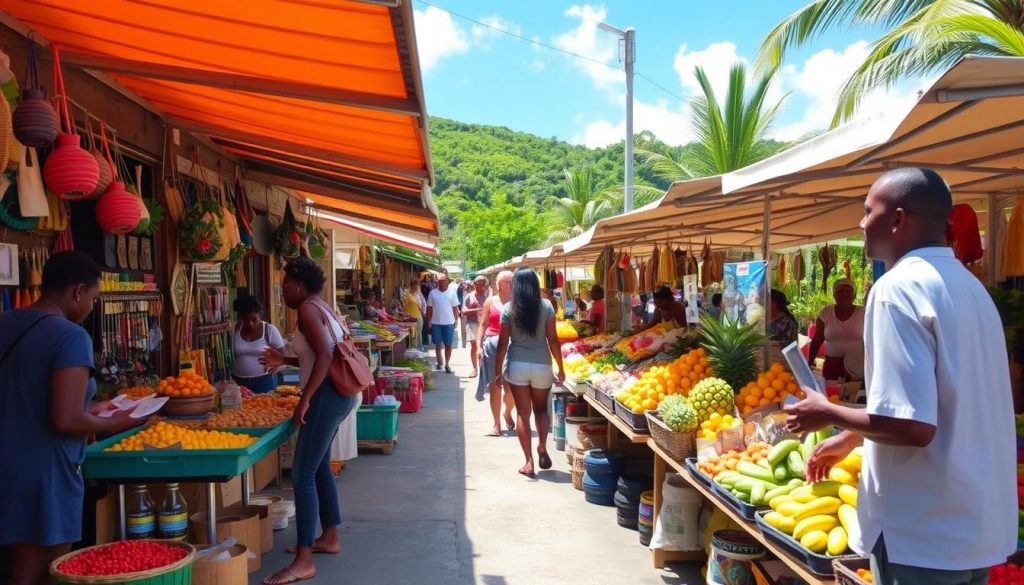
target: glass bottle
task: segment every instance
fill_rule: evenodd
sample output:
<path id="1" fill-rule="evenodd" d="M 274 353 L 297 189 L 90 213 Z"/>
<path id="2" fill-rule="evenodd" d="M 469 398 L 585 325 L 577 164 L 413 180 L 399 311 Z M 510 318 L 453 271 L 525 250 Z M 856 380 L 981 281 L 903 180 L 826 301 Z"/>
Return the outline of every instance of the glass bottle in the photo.
<path id="1" fill-rule="evenodd" d="M 149 494 L 147 486 L 143 485 L 134 485 L 131 489 L 127 510 L 127 539 L 141 539 L 154 538 L 156 534 L 156 520 L 154 503 Z"/>
<path id="2" fill-rule="evenodd" d="M 158 512 L 157 521 L 159 539 L 184 540 L 187 536 L 188 518 L 187 504 L 180 492 L 178 483 L 169 483 L 166 487 L 166 493 Z"/>

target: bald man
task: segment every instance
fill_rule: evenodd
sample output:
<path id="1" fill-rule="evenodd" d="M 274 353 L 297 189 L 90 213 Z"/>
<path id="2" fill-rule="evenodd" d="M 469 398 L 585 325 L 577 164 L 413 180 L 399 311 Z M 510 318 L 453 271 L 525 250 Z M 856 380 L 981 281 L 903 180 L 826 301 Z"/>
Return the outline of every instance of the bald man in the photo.
<path id="1" fill-rule="evenodd" d="M 863 459 L 858 502 L 859 534 L 850 534 L 850 544 L 858 553 L 869 555 L 876 584 L 982 585 L 988 581 L 988 567 L 1002 563 L 1016 548 L 1017 535 L 1014 425 L 1007 355 L 999 316 L 985 288 L 954 256 L 943 235 L 952 207 L 952 196 L 944 180 L 931 169 L 905 168 L 885 173 L 870 187 L 861 224 L 868 256 L 883 261 L 890 270 L 873 285 L 867 303 L 865 321 L 865 377 L 868 407 L 859 410 L 833 404 L 815 391 L 807 391 L 807 399 L 786 408 L 789 428 L 798 432 L 834 425 L 846 430 L 820 444 L 808 461 L 807 479 L 824 479 L 832 466 L 863 443 Z"/>

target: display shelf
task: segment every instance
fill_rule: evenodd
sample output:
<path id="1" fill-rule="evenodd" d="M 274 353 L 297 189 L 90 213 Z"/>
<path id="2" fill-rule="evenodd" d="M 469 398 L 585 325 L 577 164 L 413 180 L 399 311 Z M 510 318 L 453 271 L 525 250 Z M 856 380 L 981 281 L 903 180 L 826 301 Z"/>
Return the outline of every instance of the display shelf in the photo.
<path id="1" fill-rule="evenodd" d="M 668 468 L 677 473 L 686 482 L 712 502 L 738 525 L 750 534 L 770 552 L 782 561 L 809 585 L 829 585 L 837 582 L 832 578 L 822 577 L 813 573 L 801 562 L 780 546 L 766 538 L 755 522 L 747 520 L 724 503 L 711 488 L 695 480 L 683 464 L 674 460 L 657 445 L 651 438 L 646 443 L 655 455 L 655 515 L 660 506 L 661 500 L 660 488 Z M 659 561 L 655 550 L 655 566 L 660 568 Z"/>
<path id="2" fill-rule="evenodd" d="M 609 447 L 614 447 L 615 433 L 612 432 L 613 428 L 622 433 L 631 443 L 638 444 L 646 443 L 650 437 L 649 435 L 635 432 L 626 422 L 621 420 L 616 414 L 602 405 L 596 400 L 589 396 L 584 396 L 584 398 L 591 407 L 608 421 L 609 427 L 608 432 Z"/>

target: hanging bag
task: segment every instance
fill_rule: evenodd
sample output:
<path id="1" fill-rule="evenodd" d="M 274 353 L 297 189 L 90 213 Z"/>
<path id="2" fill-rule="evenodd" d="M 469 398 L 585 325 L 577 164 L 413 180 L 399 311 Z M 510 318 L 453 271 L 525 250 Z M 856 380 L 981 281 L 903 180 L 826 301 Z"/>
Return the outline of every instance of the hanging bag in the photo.
<path id="1" fill-rule="evenodd" d="M 38 157 L 35 148 L 27 147 L 22 149 L 22 154 L 18 170 L 18 196 L 22 217 L 50 217 L 50 211 L 39 165 Z"/>
<path id="2" fill-rule="evenodd" d="M 344 324 L 335 316 L 330 315 L 321 305 L 315 304 L 324 316 L 323 322 L 329 331 L 334 345 L 329 372 L 329 377 L 337 392 L 342 396 L 349 397 L 358 394 L 373 382 L 373 377 L 367 359 L 355 347 Z M 343 333 L 343 338 L 339 341 L 330 323 L 332 319 L 337 322 Z"/>
<path id="3" fill-rule="evenodd" d="M 180 247 L 183 260 L 194 262 L 220 262 L 227 258 L 231 249 L 225 236 L 224 212 L 218 198 L 212 194 L 210 184 L 201 176 L 196 180 L 198 192 L 180 227 Z M 199 159 L 198 149 L 193 149 L 193 173 L 205 175 Z"/>
<path id="4" fill-rule="evenodd" d="M 25 146 L 42 147 L 53 143 L 57 136 L 59 123 L 57 113 L 45 97 L 45 93 L 39 83 L 36 56 L 36 45 L 30 32 L 27 39 L 27 50 L 26 83 L 23 89 L 19 103 L 12 116 L 13 133 L 19 142 Z"/>

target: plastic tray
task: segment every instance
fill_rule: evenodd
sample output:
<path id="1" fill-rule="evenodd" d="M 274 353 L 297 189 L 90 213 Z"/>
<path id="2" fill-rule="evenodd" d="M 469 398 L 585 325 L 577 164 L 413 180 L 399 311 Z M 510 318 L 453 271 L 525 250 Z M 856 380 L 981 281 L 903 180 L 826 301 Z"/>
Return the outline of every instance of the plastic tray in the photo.
<path id="1" fill-rule="evenodd" d="M 862 558 L 857 555 L 828 556 L 815 553 L 807 549 L 790 536 L 780 532 L 762 519 L 766 511 L 760 511 L 755 515 L 755 520 L 765 537 L 785 550 L 792 556 L 803 563 L 811 572 L 819 576 L 828 577 L 834 576 L 833 560 L 852 560 Z"/>
<path id="2" fill-rule="evenodd" d="M 398 435 L 398 419 L 399 405 L 384 406 L 380 405 L 362 406 L 357 410 L 357 440 L 392 440 Z"/>
<path id="3" fill-rule="evenodd" d="M 631 411 L 624 405 L 618 401 L 614 401 L 614 411 L 619 418 L 625 422 L 635 431 L 641 433 L 649 433 L 647 418 L 643 413 L 638 414 Z"/>
<path id="4" fill-rule="evenodd" d="M 579 384 L 584 388 L 584 393 L 591 398 L 600 402 L 599 392 L 591 384 L 587 383 L 583 383 Z"/>
<path id="5" fill-rule="evenodd" d="M 714 493 L 729 507 L 738 513 L 744 518 L 748 520 L 754 520 L 757 512 L 761 510 L 769 510 L 768 505 L 756 506 L 744 502 L 736 497 L 723 486 L 713 481 L 712 480 L 711 486 Z"/>
<path id="6" fill-rule="evenodd" d="M 600 390 L 595 389 L 599 403 L 603 406 L 610 412 L 615 412 L 615 404 L 617 401 L 613 398 L 611 394 Z"/>
<path id="7" fill-rule="evenodd" d="M 684 464 L 692 477 L 704 486 L 711 487 L 713 482 L 712 478 L 700 471 L 697 465 L 697 457 L 689 457 L 685 459 Z"/>
<path id="8" fill-rule="evenodd" d="M 295 429 L 289 419 L 275 427 L 265 428 L 237 428 L 224 430 L 260 437 L 257 441 L 242 449 L 213 449 L 191 450 L 175 449 L 142 451 L 112 452 L 104 450 L 125 438 L 141 431 L 146 427 L 136 428 L 114 436 L 87 447 L 83 469 L 83 476 L 88 479 L 127 480 L 143 479 L 147 480 L 224 479 L 239 475 L 285 441 Z"/>

